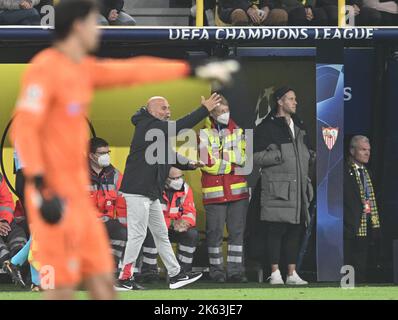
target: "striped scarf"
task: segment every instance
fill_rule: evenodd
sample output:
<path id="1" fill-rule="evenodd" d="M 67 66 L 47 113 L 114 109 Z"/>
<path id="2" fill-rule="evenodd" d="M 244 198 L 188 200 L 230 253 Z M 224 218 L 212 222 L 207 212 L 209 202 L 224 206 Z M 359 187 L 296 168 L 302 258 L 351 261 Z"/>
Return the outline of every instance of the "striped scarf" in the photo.
<path id="1" fill-rule="evenodd" d="M 380 224 L 377 205 L 373 186 L 371 181 L 370 176 L 366 168 L 363 168 L 364 179 L 365 179 L 368 187 L 370 207 L 371 209 L 371 226 L 373 229 L 380 228 Z M 359 230 L 358 229 L 357 236 L 362 237 L 367 236 L 367 221 L 368 221 L 367 217 L 368 215 L 364 212 L 362 212 Z M 363 202 L 366 200 L 364 187 L 361 180 L 359 173 L 358 173 L 354 163 L 352 163 L 352 168 L 355 173 L 356 181 L 360 188 L 360 195 Z"/>

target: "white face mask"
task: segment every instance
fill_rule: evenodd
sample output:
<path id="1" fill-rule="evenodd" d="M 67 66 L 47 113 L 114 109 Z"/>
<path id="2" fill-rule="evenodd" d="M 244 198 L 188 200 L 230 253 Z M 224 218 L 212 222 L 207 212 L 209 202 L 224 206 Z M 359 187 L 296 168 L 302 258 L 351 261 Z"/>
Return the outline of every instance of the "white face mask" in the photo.
<path id="1" fill-rule="evenodd" d="M 228 125 L 230 116 L 230 112 L 225 112 L 227 113 L 224 113 L 218 116 L 216 120 L 221 124 L 226 125 Z"/>
<path id="2" fill-rule="evenodd" d="M 175 190 L 181 190 L 182 187 L 184 183 L 184 179 L 182 178 L 178 178 L 180 179 L 174 180 L 169 179 L 169 187 Z"/>
<path id="3" fill-rule="evenodd" d="M 110 164 L 110 155 L 108 154 L 104 154 L 98 157 L 98 165 L 103 168 L 109 166 Z"/>

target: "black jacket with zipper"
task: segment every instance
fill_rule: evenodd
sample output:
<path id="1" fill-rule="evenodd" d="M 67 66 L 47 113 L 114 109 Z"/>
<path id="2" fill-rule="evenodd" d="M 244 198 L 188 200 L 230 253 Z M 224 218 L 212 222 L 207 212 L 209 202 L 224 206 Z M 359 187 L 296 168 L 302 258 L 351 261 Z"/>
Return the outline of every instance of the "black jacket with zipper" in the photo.
<path id="1" fill-rule="evenodd" d="M 189 169 L 189 166 L 176 163 L 168 160 L 168 149 L 169 145 L 168 140 L 171 137 L 168 132 L 169 126 L 173 122 L 159 120 L 151 115 L 144 106 L 130 119 L 135 127 L 135 132 L 132 141 L 121 186 L 121 192 L 129 194 L 136 194 L 145 196 L 153 200 L 161 199 L 162 194 L 169 171 L 172 166 L 178 167 L 181 169 Z M 146 153 L 148 147 L 153 146 L 154 141 L 144 141 L 147 134 L 150 129 L 157 129 L 157 131 L 153 131 L 154 135 L 161 132 L 164 136 L 164 145 L 165 155 L 158 154 L 164 161 L 161 163 L 150 164 L 145 157 Z M 193 127 L 209 115 L 208 111 L 203 105 L 196 110 L 175 122 L 176 133 L 183 129 L 189 129 Z M 151 149 L 147 152 L 152 155 Z"/>

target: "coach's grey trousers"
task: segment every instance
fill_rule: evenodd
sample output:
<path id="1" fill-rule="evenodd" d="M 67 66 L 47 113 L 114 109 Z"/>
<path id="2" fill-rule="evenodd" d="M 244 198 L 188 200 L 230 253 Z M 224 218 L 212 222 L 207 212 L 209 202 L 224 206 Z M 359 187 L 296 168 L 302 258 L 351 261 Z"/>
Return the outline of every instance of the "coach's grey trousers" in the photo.
<path id="1" fill-rule="evenodd" d="M 152 234 L 154 241 L 160 256 L 168 272 L 169 277 L 175 277 L 180 271 L 180 266 L 176 258 L 168 236 L 168 231 L 161 205 L 159 200 L 152 200 L 144 196 L 135 194 L 125 194 L 124 192 L 123 197 L 125 198 L 127 207 L 127 220 L 128 234 L 123 263 L 123 267 L 130 263 L 132 263 L 134 267 L 143 243 L 146 237 L 148 226 Z"/>

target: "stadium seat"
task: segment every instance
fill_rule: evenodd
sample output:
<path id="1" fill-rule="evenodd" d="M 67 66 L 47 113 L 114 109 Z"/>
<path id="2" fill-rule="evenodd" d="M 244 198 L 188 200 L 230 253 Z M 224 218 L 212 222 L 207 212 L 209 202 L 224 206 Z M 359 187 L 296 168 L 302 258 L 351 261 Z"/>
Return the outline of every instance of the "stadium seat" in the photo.
<path id="1" fill-rule="evenodd" d="M 136 21 L 138 26 L 189 26 L 190 8 L 169 8 L 169 1 L 159 0 L 131 0 L 129 1 L 125 1 L 124 11 L 133 17 Z"/>

